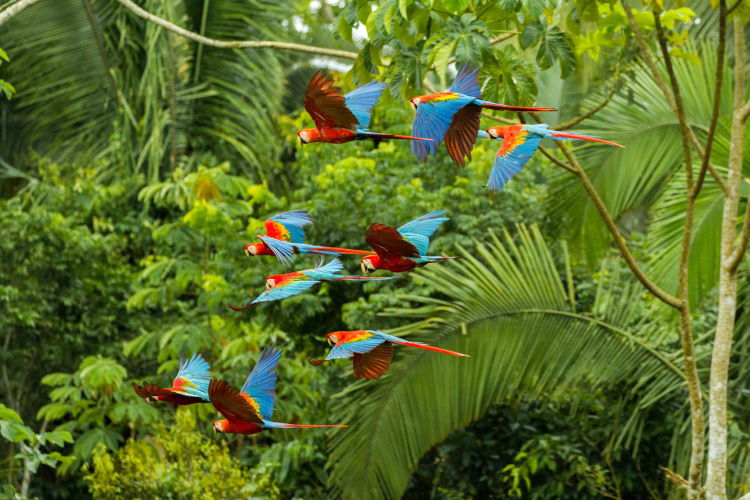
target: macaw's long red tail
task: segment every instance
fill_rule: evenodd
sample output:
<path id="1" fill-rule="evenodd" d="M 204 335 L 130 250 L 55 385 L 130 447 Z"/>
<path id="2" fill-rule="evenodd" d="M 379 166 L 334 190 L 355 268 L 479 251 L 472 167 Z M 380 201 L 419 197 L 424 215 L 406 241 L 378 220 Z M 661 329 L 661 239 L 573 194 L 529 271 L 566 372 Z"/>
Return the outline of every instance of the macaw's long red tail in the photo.
<path id="1" fill-rule="evenodd" d="M 483 101 L 481 106 L 485 108 L 504 111 L 511 111 L 515 112 L 524 111 L 556 111 L 556 108 L 550 107 L 530 107 L 514 106 L 499 104 Z"/>
<path id="2" fill-rule="evenodd" d="M 297 246 L 302 253 L 306 253 L 313 254 L 317 253 L 325 255 L 350 254 L 359 255 L 374 255 L 374 251 L 359 250 L 335 247 L 315 246 L 305 244 L 304 246 L 298 245 Z"/>
<path id="3" fill-rule="evenodd" d="M 584 140 L 601 143 L 618 147 L 624 147 L 623 145 L 613 142 L 605 140 L 595 137 L 581 134 L 562 132 L 552 132 L 550 136 L 554 138 L 569 139 L 575 139 Z"/>
<path id="4" fill-rule="evenodd" d="M 379 133 L 375 133 L 369 132 L 371 133 L 367 133 L 366 137 L 379 140 L 388 139 L 402 139 L 413 140 L 428 141 L 432 141 L 432 139 L 428 138 L 400 135 L 389 134 Z"/>
<path id="5" fill-rule="evenodd" d="M 395 341 L 391 340 L 392 342 L 411 347 L 414 347 L 433 351 L 457 356 L 466 357 L 470 357 L 469 355 L 456 352 L 448 350 L 435 347 L 420 343 L 416 343 L 405 341 Z"/>
<path id="6" fill-rule="evenodd" d="M 287 424 L 277 423 L 278 428 L 344 428 L 349 427 L 346 425 L 307 425 Z"/>

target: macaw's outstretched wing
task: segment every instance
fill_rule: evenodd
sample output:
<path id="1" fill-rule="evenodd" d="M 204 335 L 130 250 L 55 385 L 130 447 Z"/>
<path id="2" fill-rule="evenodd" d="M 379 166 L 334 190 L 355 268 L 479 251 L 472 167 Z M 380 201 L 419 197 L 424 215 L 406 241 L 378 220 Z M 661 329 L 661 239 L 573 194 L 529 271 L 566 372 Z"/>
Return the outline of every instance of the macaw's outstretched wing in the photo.
<path id="1" fill-rule="evenodd" d="M 447 212 L 444 210 L 439 210 L 424 215 L 405 224 L 398 228 L 398 233 L 418 250 L 419 255 L 426 255 L 429 246 L 430 238 L 433 234 L 445 221 L 450 219 L 444 216 Z"/>
<path id="2" fill-rule="evenodd" d="M 267 301 L 272 301 L 279 300 L 305 292 L 320 282 L 317 280 L 298 280 L 276 286 L 261 293 L 257 298 L 253 300 L 253 303 L 257 303 Z"/>
<path id="3" fill-rule="evenodd" d="M 386 340 L 367 331 L 362 331 L 361 334 L 345 342 L 340 342 L 331 349 L 326 359 L 327 360 L 353 357 L 354 354 L 364 354 L 372 350 L 384 342 Z"/>
<path id="4" fill-rule="evenodd" d="M 271 347 L 263 350 L 259 359 L 240 391 L 246 393 L 258 404 L 260 414 L 263 419 L 270 420 L 274 409 L 275 395 L 275 387 L 277 380 L 276 369 L 281 356 L 282 350 Z"/>
<path id="5" fill-rule="evenodd" d="M 421 103 L 417 107 L 413 127 L 412 136 L 429 139 L 431 141 L 411 141 L 411 148 L 414 155 L 421 160 L 426 160 L 430 154 L 436 154 L 438 147 L 443 140 L 450 127 L 455 115 L 473 99 L 467 96 L 461 96 L 457 94 L 446 94 Z"/>
<path id="6" fill-rule="evenodd" d="M 358 121 L 357 129 L 364 130 L 369 128 L 372 107 L 377 103 L 381 96 L 387 84 L 376 81 L 373 81 L 345 95 L 345 99 L 346 107 L 351 111 Z"/>
<path id="7" fill-rule="evenodd" d="M 517 134 L 506 136 L 499 151 L 496 156 L 487 186 L 490 190 L 495 191 L 501 190 L 506 183 L 516 174 L 521 170 L 538 148 L 542 138 L 538 135 L 529 132 L 525 130 L 522 130 Z"/>
<path id="8" fill-rule="evenodd" d="M 418 248 L 412 243 L 406 240 L 400 232 L 395 227 L 374 223 L 369 226 L 365 234 L 366 243 L 381 257 L 386 258 L 397 256 L 406 257 L 418 257 L 421 255 Z"/>
<path id="9" fill-rule="evenodd" d="M 210 371 L 210 365 L 204 360 L 200 354 L 194 353 L 190 359 L 181 364 L 180 368 L 173 382 L 172 390 L 177 393 L 201 398 L 208 401 L 208 386 L 211 378 Z"/>
<path id="10" fill-rule="evenodd" d="M 477 133 L 479 129 L 482 109 L 480 106 L 469 104 L 457 112 L 445 137 L 445 144 L 449 154 L 456 164 L 463 167 L 465 164 L 465 157 L 471 160 L 471 152 L 477 137 Z"/>
<path id="11" fill-rule="evenodd" d="M 304 230 L 304 226 L 311 224 L 313 221 L 307 210 L 295 210 L 281 213 L 266 220 L 264 224 L 266 232 L 266 236 L 283 241 L 288 241 L 296 243 L 303 243 L 305 238 Z"/>
<path id="12" fill-rule="evenodd" d="M 481 92 L 478 77 L 478 69 L 472 65 L 466 64 L 459 67 L 456 77 L 449 91 L 466 95 L 477 98 L 481 98 Z"/>
<path id="13" fill-rule="evenodd" d="M 237 422 L 241 421 L 253 423 L 262 426 L 263 422 L 255 408 L 250 403 L 246 398 L 224 381 L 211 380 L 208 392 L 210 401 L 214 406 L 225 418 L 231 422 Z"/>
<path id="14" fill-rule="evenodd" d="M 387 371 L 391 363 L 393 351 L 392 343 L 386 341 L 364 354 L 354 354 L 353 359 L 354 378 L 377 379 Z"/>
<path id="15" fill-rule="evenodd" d="M 345 97 L 341 95 L 340 88 L 333 86 L 333 80 L 318 72 L 312 77 L 304 96 L 304 106 L 306 110 L 314 120 L 317 128 L 339 128 L 354 129 L 358 124 L 358 120 L 347 106 Z"/>

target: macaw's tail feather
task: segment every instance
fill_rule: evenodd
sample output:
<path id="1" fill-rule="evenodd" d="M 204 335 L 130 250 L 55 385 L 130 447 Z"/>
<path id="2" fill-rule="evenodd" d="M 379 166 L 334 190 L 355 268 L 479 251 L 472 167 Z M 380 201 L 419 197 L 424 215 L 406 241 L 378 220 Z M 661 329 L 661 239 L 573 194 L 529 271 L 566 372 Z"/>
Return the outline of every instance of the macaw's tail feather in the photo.
<path id="1" fill-rule="evenodd" d="M 328 360 L 322 359 L 318 360 L 308 360 L 311 365 L 315 366 L 319 366 L 327 361 Z"/>
<path id="2" fill-rule="evenodd" d="M 423 258 L 425 258 L 430 260 L 430 262 L 437 262 L 445 260 L 454 259 L 458 259 L 462 257 L 458 256 L 427 256 Z"/>
<path id="3" fill-rule="evenodd" d="M 387 280 L 394 279 L 397 277 L 374 277 L 354 276 L 338 276 L 334 278 L 330 278 L 333 280 Z"/>
<path id="4" fill-rule="evenodd" d="M 242 311 L 246 309 L 247 309 L 253 305 L 253 303 L 252 302 L 242 306 L 236 306 L 229 304 L 228 307 L 233 310 L 238 311 Z"/>
<path id="5" fill-rule="evenodd" d="M 277 428 L 344 428 L 349 427 L 346 425 L 307 425 L 295 424 L 277 423 L 273 423 L 272 427 Z M 268 423 L 265 424 L 268 425 Z"/>
<path id="6" fill-rule="evenodd" d="M 400 135 L 380 133 L 375 133 L 369 132 L 371 133 L 367 133 L 366 137 L 378 140 L 389 139 L 402 139 L 413 140 L 428 141 L 432 141 L 432 139 L 412 136 Z"/>
<path id="7" fill-rule="evenodd" d="M 315 246 L 307 244 L 302 245 L 297 245 L 302 253 L 325 255 L 338 255 L 342 254 L 361 255 L 374 255 L 373 251 L 350 249 L 335 247 Z"/>
<path id="8" fill-rule="evenodd" d="M 556 111 L 556 108 L 550 107 L 531 107 L 513 106 L 482 101 L 481 106 L 485 108 L 504 111 L 511 111 L 515 112 L 524 111 Z"/>
<path id="9" fill-rule="evenodd" d="M 414 347 L 433 351 L 457 356 L 466 357 L 470 357 L 469 355 L 435 347 L 420 343 L 416 343 L 405 341 L 399 341 L 391 340 L 392 342 L 411 347 Z"/>
<path id="10" fill-rule="evenodd" d="M 584 140 L 606 144 L 618 147 L 624 147 L 623 145 L 613 142 L 605 140 L 592 136 L 582 134 L 561 132 L 553 132 L 550 137 L 563 140 L 570 140 L 577 139 Z"/>

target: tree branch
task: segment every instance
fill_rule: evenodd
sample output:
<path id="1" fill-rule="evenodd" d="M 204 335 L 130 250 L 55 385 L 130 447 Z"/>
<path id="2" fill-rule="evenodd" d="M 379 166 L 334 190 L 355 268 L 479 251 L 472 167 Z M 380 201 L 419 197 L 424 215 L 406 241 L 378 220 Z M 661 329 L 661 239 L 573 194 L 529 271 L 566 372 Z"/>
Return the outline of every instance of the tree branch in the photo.
<path id="1" fill-rule="evenodd" d="M 19 1 L 7 7 L 0 12 L 0 25 L 1 25 L 22 11 L 38 2 L 40 0 L 19 0 Z"/>
<path id="2" fill-rule="evenodd" d="M 653 12 L 655 30 L 669 79 L 674 104 L 673 108 L 679 122 L 683 149 L 687 196 L 685 213 L 685 217 L 678 269 L 678 298 L 682 304 L 680 311 L 680 338 L 686 372 L 691 412 L 691 455 L 688 476 L 688 500 L 699 499 L 704 458 L 705 422 L 700 383 L 694 351 L 694 340 L 689 297 L 689 261 L 695 213 L 695 205 L 691 142 L 692 131 L 687 122 L 684 105 L 663 27 L 660 21 L 660 9 Z"/>
<path id="3" fill-rule="evenodd" d="M 577 170 L 573 167 L 563 162 L 557 158 L 544 148 L 540 146 L 539 149 L 541 153 L 545 156 L 551 161 L 557 165 L 574 174 L 577 175 Z"/>
<path id="4" fill-rule="evenodd" d="M 702 159 L 701 168 L 695 185 L 688 195 L 694 199 L 696 199 L 703 185 L 706 172 L 709 166 L 711 153 L 718 121 L 721 98 L 721 87 L 723 79 L 724 67 L 724 58 L 726 38 L 726 0 L 720 0 L 719 5 L 720 10 L 719 25 L 719 42 L 717 50 L 717 60 L 712 114 L 708 133 L 706 141 L 706 147 Z"/>
<path id="5" fill-rule="evenodd" d="M 631 9 L 625 0 L 621 0 L 621 4 L 625 12 L 630 27 L 635 39 L 644 62 L 650 71 L 654 80 L 664 95 L 670 108 L 677 114 L 677 106 L 674 96 L 667 85 L 666 81 L 661 73 L 658 69 L 652 52 L 646 43 L 642 33 L 636 22 Z M 710 162 L 706 165 L 708 170 L 720 186 L 725 195 L 729 192 L 726 183 L 721 175 Z M 689 131 L 690 140 L 702 160 L 705 158 L 705 152 L 690 126 Z"/>
<path id="6" fill-rule="evenodd" d="M 606 97 L 604 98 L 602 102 L 590 110 L 577 117 L 558 125 L 551 127 L 555 130 L 566 130 L 589 118 L 604 108 L 612 99 L 616 92 L 616 87 L 614 84 L 613 87 Z"/>
<path id="7" fill-rule="evenodd" d="M 130 0 L 117 0 L 140 18 L 158 25 L 165 29 L 202 44 L 218 48 L 272 48 L 317 54 L 354 60 L 358 57 L 358 53 L 347 51 L 287 42 L 249 40 L 241 41 L 226 41 L 209 38 L 183 28 L 150 13 L 140 7 Z"/>
<path id="8" fill-rule="evenodd" d="M 670 306 L 679 310 L 684 307 L 684 302 L 669 294 L 649 279 L 646 275 L 640 268 L 607 208 L 587 174 L 578 162 L 575 156 L 571 153 L 566 144 L 560 143 L 558 146 L 575 170 L 575 173 L 579 178 L 585 190 L 593 202 L 613 238 L 618 249 L 622 255 L 628 266 L 636 277 L 643 285 L 650 292 L 661 301 Z"/>

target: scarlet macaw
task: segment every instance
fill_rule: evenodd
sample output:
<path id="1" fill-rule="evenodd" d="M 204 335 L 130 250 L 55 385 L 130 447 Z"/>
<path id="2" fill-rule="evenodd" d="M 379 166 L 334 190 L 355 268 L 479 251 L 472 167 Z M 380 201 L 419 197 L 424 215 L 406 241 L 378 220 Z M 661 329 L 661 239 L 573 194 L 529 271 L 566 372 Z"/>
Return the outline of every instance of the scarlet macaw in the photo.
<path id="1" fill-rule="evenodd" d="M 307 210 L 293 210 L 276 215 L 266 220 L 264 224 L 266 231 L 266 235 L 256 235 L 263 242 L 259 243 L 249 244 L 244 247 L 246 255 L 250 256 L 257 255 L 274 255 L 281 261 L 285 263 L 292 263 L 294 254 L 305 253 L 310 246 L 304 244 L 305 235 L 304 227 L 314 222 Z M 348 253 L 357 254 L 366 254 L 370 252 L 331 247 L 314 247 L 332 251 L 328 254 L 338 255 Z"/>
<path id="2" fill-rule="evenodd" d="M 521 170 L 538 148 L 541 140 L 545 138 L 557 140 L 568 141 L 579 139 L 606 144 L 619 147 L 625 147 L 620 144 L 600 139 L 596 137 L 575 133 L 550 130 L 547 124 L 530 125 L 526 124 L 499 126 L 489 128 L 485 131 L 479 131 L 478 137 L 488 137 L 492 139 L 502 139 L 503 141 L 495 159 L 487 186 L 491 190 L 496 191 L 501 190 L 505 183 Z"/>
<path id="3" fill-rule="evenodd" d="M 310 428 L 333 427 L 348 427 L 344 425 L 300 425 L 274 422 L 270 420 L 274 409 L 275 395 L 275 387 L 277 380 L 276 368 L 281 355 L 281 350 L 270 349 L 264 349 L 257 363 L 239 392 L 223 381 L 211 380 L 208 390 L 210 401 L 226 419 L 213 421 L 213 431 L 222 433 L 255 434 L 269 428 Z"/>
<path id="4" fill-rule="evenodd" d="M 192 357 L 185 362 L 181 358 L 179 370 L 171 388 L 165 388 L 145 382 L 139 387 L 134 381 L 132 384 L 135 392 L 149 403 L 153 400 L 167 401 L 179 405 L 183 405 L 206 402 L 208 401 L 208 387 L 210 379 L 210 367 L 200 354 L 194 353 Z"/>
<path id="5" fill-rule="evenodd" d="M 554 111 L 554 108 L 512 106 L 485 101 L 480 98 L 481 93 L 477 75 L 478 70 L 469 64 L 459 68 L 455 81 L 448 91 L 415 97 L 410 100 L 416 111 L 416 116 L 413 125 L 413 135 L 432 139 L 431 142 L 412 142 L 411 147 L 413 153 L 419 160 L 426 160 L 430 154 L 435 154 L 441 141 L 445 140 L 447 150 L 451 158 L 459 165 L 464 166 L 464 156 L 471 160 L 471 150 L 476 139 L 480 123 L 480 116 L 483 108 L 507 111 Z"/>
<path id="6" fill-rule="evenodd" d="M 333 86 L 333 80 L 320 73 L 316 73 L 312 78 L 305 93 L 304 100 L 304 107 L 315 122 L 316 128 L 298 130 L 298 136 L 302 145 L 313 142 L 334 143 L 339 144 L 356 140 L 371 139 L 408 139 L 422 141 L 430 141 L 423 138 L 370 132 L 368 128 L 370 123 L 370 110 L 378 101 L 387 84 L 373 81 L 347 94 L 342 97 L 340 88 Z"/>
<path id="7" fill-rule="evenodd" d="M 456 258 L 454 257 L 430 256 L 426 255 L 429 244 L 429 239 L 441 224 L 449 219 L 445 217 L 446 211 L 440 210 L 422 216 L 397 228 L 377 223 L 371 224 L 364 235 L 369 246 L 375 251 L 375 255 L 367 256 L 361 259 L 361 266 L 363 275 L 381 269 L 396 272 L 404 272 L 434 262 Z"/>
<path id="8" fill-rule="evenodd" d="M 340 331 L 329 333 L 326 337 L 329 345 L 333 346 L 325 360 L 311 360 L 310 363 L 317 366 L 328 360 L 353 357 L 354 378 L 377 379 L 387 371 L 390 365 L 392 357 L 392 343 L 458 356 L 469 357 L 468 355 L 427 345 L 423 343 L 407 341 L 398 337 L 387 334 L 383 332 L 371 330 L 358 330 L 354 331 Z"/>
<path id="9" fill-rule="evenodd" d="M 382 278 L 340 275 L 336 273 L 344 269 L 341 263 L 336 257 L 326 264 L 317 267 L 285 274 L 269 276 L 266 280 L 266 290 L 251 302 L 241 307 L 230 305 L 229 307 L 237 311 L 246 309 L 259 302 L 280 300 L 303 292 L 324 281 L 357 280 L 377 280 L 394 279 L 390 277 Z"/>

